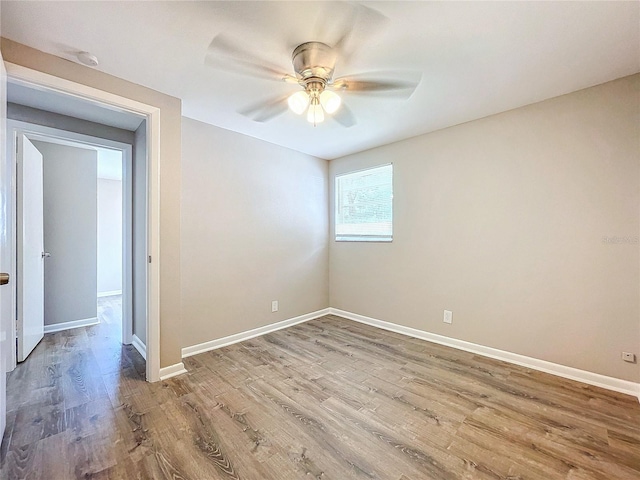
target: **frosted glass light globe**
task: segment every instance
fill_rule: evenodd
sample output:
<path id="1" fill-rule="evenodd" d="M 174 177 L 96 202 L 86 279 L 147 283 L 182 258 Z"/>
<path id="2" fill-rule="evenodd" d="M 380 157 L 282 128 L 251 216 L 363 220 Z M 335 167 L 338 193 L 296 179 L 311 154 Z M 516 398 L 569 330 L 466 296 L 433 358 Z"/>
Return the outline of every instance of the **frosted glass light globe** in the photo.
<path id="1" fill-rule="evenodd" d="M 307 115 L 307 121 L 314 124 L 320 123 L 324 121 L 324 113 L 321 104 L 311 104 L 309 108 Z"/>
<path id="2" fill-rule="evenodd" d="M 339 108 L 341 104 L 341 98 L 335 93 L 329 90 L 325 90 L 320 94 L 319 99 L 320 103 L 324 109 L 328 114 L 332 114 L 336 112 Z"/>
<path id="3" fill-rule="evenodd" d="M 307 108 L 309 104 L 309 98 L 308 94 L 304 91 L 299 91 L 291 95 L 288 99 L 288 104 L 290 109 L 295 113 L 299 115 L 303 113 Z"/>

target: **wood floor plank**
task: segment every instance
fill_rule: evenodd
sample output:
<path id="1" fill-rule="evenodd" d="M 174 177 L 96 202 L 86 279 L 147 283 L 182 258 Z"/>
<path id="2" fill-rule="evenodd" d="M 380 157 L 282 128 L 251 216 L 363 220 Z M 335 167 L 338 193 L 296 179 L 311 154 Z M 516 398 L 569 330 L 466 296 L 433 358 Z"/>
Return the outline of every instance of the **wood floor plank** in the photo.
<path id="1" fill-rule="evenodd" d="M 368 326 L 331 315 L 183 360 L 188 373 L 153 385 L 144 381 L 145 362 L 133 347 L 120 345 L 120 297 L 104 297 L 99 304 L 100 325 L 46 335 L 29 358 L 8 376 L 8 426 L 0 451 L 0 478 L 62 480 L 79 478 L 110 479 L 268 480 L 327 479 L 408 480 L 637 480 L 640 476 L 640 405 L 635 398 Z"/>
<path id="2" fill-rule="evenodd" d="M 66 409 L 65 414 L 65 422 L 66 430 L 77 437 L 86 437 L 94 434 L 109 435 L 116 425 L 115 416 L 114 411 L 109 400 L 105 398 L 95 400 Z"/>
<path id="3" fill-rule="evenodd" d="M 42 460 L 42 454 L 38 442 L 34 442 L 21 447 L 11 446 L 0 469 L 3 478 L 12 479 L 24 479 L 35 480 L 41 478 L 40 470 L 48 467 Z"/>
<path id="4" fill-rule="evenodd" d="M 4 464 L 8 453 L 14 426 L 15 420 L 17 414 L 17 410 L 7 412 L 6 418 L 6 424 L 4 436 L 0 445 L 0 467 Z"/>
<path id="5" fill-rule="evenodd" d="M 385 447 L 386 453 L 394 464 L 398 465 L 400 471 L 416 469 L 421 472 L 420 478 L 448 480 L 458 478 L 458 474 L 463 472 L 459 469 L 455 471 L 442 461 L 447 455 L 437 447 L 426 450 L 413 444 L 402 432 L 385 425 L 383 419 L 352 408 L 348 405 L 334 398 L 331 398 L 322 403 L 322 407 L 352 427 L 363 436 L 364 441 L 373 443 L 378 448 Z M 460 458 L 451 457 L 447 458 L 453 463 L 459 463 Z"/>
<path id="6" fill-rule="evenodd" d="M 321 422 L 312 416 L 316 411 L 307 414 L 303 413 L 304 408 L 296 403 L 294 399 L 290 398 L 263 381 L 257 381 L 247 385 L 247 390 L 251 391 L 260 403 L 266 403 L 275 414 L 280 423 L 285 422 L 292 425 L 295 429 L 290 439 L 294 446 L 293 452 L 300 452 L 305 451 L 308 458 L 330 478 L 353 478 L 357 479 L 368 478 L 386 478 L 380 474 L 380 469 L 387 469 L 388 465 L 378 465 L 369 458 L 360 454 L 365 448 L 337 422 L 333 418 L 323 417 Z M 261 420 L 253 417 L 257 424 Z M 275 431 L 273 425 L 271 431 Z"/>
<path id="7" fill-rule="evenodd" d="M 57 405 L 25 405 L 20 408 L 15 417 L 11 441 L 12 445 L 21 446 L 36 442 L 47 437 L 66 431 L 66 422 L 65 413 L 63 405 L 59 404 Z"/>
<path id="8" fill-rule="evenodd" d="M 73 349 L 67 356 L 62 364 L 62 383 L 65 401 L 65 407 L 69 408 L 101 398 L 107 398 L 108 396 L 101 374 L 96 375 L 100 370 L 91 350 L 92 349 Z"/>

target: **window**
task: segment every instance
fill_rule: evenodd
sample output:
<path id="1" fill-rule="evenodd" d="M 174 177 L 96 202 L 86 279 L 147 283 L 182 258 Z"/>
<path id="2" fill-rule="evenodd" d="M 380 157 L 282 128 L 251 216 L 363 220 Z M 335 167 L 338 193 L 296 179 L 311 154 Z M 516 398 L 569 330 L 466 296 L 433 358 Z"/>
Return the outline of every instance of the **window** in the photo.
<path id="1" fill-rule="evenodd" d="M 335 183 L 336 200 L 335 205 L 335 221 L 336 241 L 365 241 L 392 242 L 392 225 L 393 173 L 392 164 L 377 167 L 336 176 Z"/>

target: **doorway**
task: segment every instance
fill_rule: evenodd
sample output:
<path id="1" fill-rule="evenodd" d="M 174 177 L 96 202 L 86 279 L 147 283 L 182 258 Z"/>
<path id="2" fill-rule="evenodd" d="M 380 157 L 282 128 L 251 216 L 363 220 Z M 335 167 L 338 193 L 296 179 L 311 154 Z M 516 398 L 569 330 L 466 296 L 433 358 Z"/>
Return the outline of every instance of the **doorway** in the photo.
<path id="1" fill-rule="evenodd" d="M 135 305 L 136 311 L 141 312 L 139 318 L 144 318 L 143 331 L 146 354 L 146 379 L 151 382 L 158 381 L 160 377 L 160 291 L 159 287 L 160 267 L 159 259 L 160 211 L 159 207 L 160 195 L 160 108 L 106 92 L 101 90 L 10 63 L 5 62 L 9 82 L 19 84 L 30 88 L 34 91 L 53 93 L 63 96 L 67 103 L 79 100 L 101 111 L 99 118 L 107 117 L 111 118 L 114 114 L 135 114 L 146 122 L 136 130 L 135 137 L 143 142 L 146 148 L 144 152 L 139 152 L 138 158 L 144 158 L 144 162 L 136 162 L 134 176 L 140 184 L 138 191 L 142 193 L 142 200 L 134 206 L 135 212 L 139 213 L 143 221 L 137 222 L 136 232 L 127 232 L 136 242 L 134 248 L 136 252 L 144 252 L 144 255 L 136 255 L 141 262 L 137 269 L 137 276 L 134 283 L 146 292 L 146 302 Z M 15 222 L 11 231 L 15 242 Z M 15 189 L 12 193 L 15 205 Z M 137 231 L 142 230 L 144 239 Z M 15 264 L 11 271 L 15 275 Z M 15 283 L 13 289 L 15 299 Z"/>
<path id="2" fill-rule="evenodd" d="M 105 321 L 109 324 L 100 329 L 100 335 L 114 337 L 118 344 L 132 344 L 133 337 L 132 302 L 146 303 L 146 290 L 133 291 L 133 241 L 132 146 L 34 124 L 8 120 L 9 137 L 17 143 L 17 207 L 16 211 L 17 269 L 17 361 L 23 361 L 42 338 L 43 334 L 89 326 Z M 144 332 L 139 333 L 135 347 L 145 357 Z M 35 203 L 41 207 L 33 213 L 24 206 Z M 138 329 L 143 331 L 146 322 L 144 318 L 138 320 Z M 39 199 L 37 194 L 39 181 L 40 187 Z M 138 263 L 146 263 L 143 257 Z"/>

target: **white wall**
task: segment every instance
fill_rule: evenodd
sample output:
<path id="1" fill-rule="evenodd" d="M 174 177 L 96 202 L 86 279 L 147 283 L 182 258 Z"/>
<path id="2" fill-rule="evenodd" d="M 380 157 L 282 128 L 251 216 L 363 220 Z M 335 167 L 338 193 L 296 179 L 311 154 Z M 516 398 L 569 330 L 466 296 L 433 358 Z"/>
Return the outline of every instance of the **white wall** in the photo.
<path id="1" fill-rule="evenodd" d="M 122 180 L 98 178 L 97 184 L 97 295 L 112 294 L 122 293 L 122 220 Z"/>
<path id="2" fill-rule="evenodd" d="M 244 331 L 328 307 L 328 233 L 327 162 L 295 151 L 183 117 L 182 196 L 182 232 L 181 245 L 182 283 L 174 286 L 181 289 L 183 346 L 190 346 Z M 271 300 L 279 300 L 279 312 L 271 313 Z"/>
<path id="3" fill-rule="evenodd" d="M 43 155 L 44 233 L 44 249 L 52 255 L 45 262 L 45 325 L 97 318 L 96 294 L 97 288 L 97 151 L 38 141 L 32 142 Z"/>
<path id="4" fill-rule="evenodd" d="M 330 271 L 330 302 L 332 307 L 463 340 L 630 381 L 640 381 L 640 366 L 621 361 L 621 351 L 640 353 L 640 257 L 638 248 L 640 189 L 640 75 L 635 75 L 543 102 L 332 161 L 330 165 L 330 184 L 336 174 L 390 162 L 394 163 L 394 238 L 391 244 L 344 243 L 331 240 Z M 443 324 L 444 309 L 453 310 L 453 325 Z M 603 241 L 617 237 L 625 240 Z"/>

